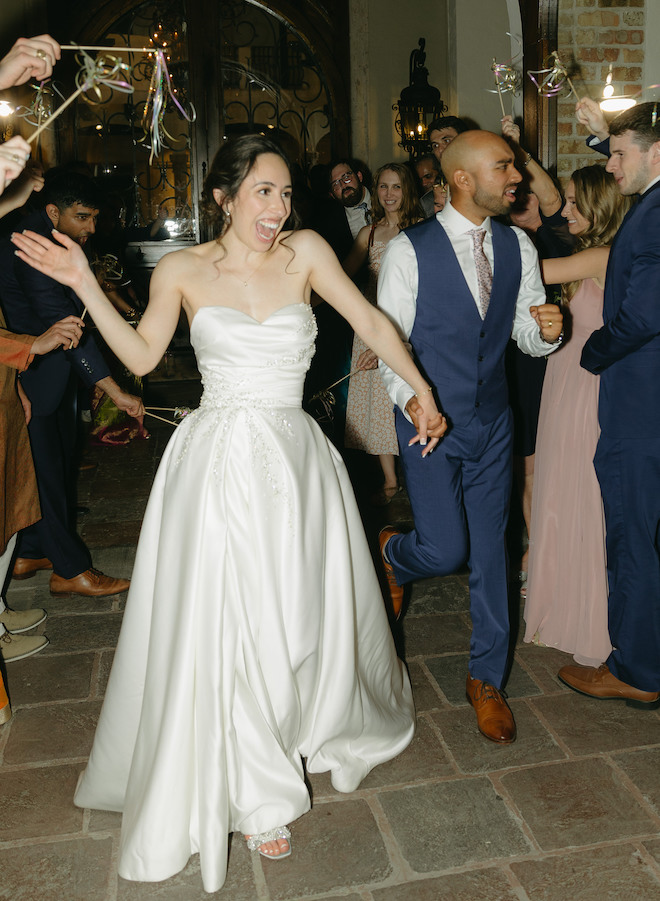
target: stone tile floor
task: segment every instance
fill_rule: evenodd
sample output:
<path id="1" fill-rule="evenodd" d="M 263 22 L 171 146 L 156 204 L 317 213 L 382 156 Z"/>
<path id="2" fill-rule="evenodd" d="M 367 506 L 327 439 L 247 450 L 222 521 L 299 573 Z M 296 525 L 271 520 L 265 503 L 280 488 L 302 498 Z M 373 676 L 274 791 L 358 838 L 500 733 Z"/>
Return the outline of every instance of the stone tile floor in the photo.
<path id="1" fill-rule="evenodd" d="M 46 572 L 10 586 L 9 603 L 18 609 L 41 604 L 50 614 L 42 627 L 52 642 L 42 654 L 8 667 L 14 719 L 0 730 L 0 774 L 3 800 L 0 815 L 0 898 L 15 901 L 197 901 L 211 897 L 233 901 L 339 901 L 568 901 L 660 901 L 660 712 L 636 712 L 616 702 L 596 702 L 571 693 L 554 676 L 568 655 L 519 643 L 508 688 L 520 735 L 515 744 L 500 748 L 480 737 L 463 693 L 470 631 L 466 574 L 418 583 L 395 638 L 410 668 L 419 720 L 414 742 L 399 758 L 375 770 L 352 796 L 335 794 L 326 775 L 312 777 L 313 810 L 293 825 L 293 856 L 285 862 L 271 864 L 248 852 L 240 839 L 232 841 L 227 883 L 213 896 L 203 893 L 196 856 L 178 876 L 158 884 L 129 883 L 116 876 L 120 815 L 74 808 L 72 792 L 89 750 L 121 620 L 124 596 L 96 601 L 50 598 Z M 80 521 L 80 532 L 92 549 L 95 565 L 115 575 L 130 575 L 141 519 L 155 468 L 171 429 L 151 422 L 152 439 L 126 448 L 96 448 L 88 452 L 99 468 L 80 474 L 80 501 L 91 509 Z M 194 383 L 153 384 L 151 403 L 181 403 L 198 390 Z M 366 527 L 372 541 L 384 518 L 410 520 L 405 494 L 384 511 L 367 513 Z"/>

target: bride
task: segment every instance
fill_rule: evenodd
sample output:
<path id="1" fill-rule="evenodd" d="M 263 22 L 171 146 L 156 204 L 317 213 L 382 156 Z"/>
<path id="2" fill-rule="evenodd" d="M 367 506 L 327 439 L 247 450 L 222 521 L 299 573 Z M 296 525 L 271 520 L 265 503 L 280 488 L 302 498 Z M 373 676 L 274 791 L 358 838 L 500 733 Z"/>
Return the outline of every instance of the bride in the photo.
<path id="1" fill-rule="evenodd" d="M 165 352 L 184 307 L 205 390 L 199 408 L 180 423 L 165 452 L 150 495 L 117 650 L 89 762 L 74 796 L 77 806 L 123 811 L 119 873 L 129 880 L 158 881 L 176 874 L 197 851 L 206 892 L 218 891 L 225 879 L 229 832 L 243 831 L 251 848 L 274 860 L 291 854 L 289 824 L 311 807 L 303 772 L 328 772 L 337 791 L 353 792 L 372 768 L 400 753 L 413 738 L 414 712 L 408 677 L 395 653 L 384 605 L 348 477 L 338 453 L 301 406 L 303 382 L 313 354 L 316 328 L 309 301 L 312 289 L 339 311 L 370 348 L 408 382 L 417 397 L 412 412 L 423 457 L 429 454 L 447 427 L 429 389 L 386 317 L 366 301 L 343 272 L 331 248 L 313 231 L 282 231 L 291 213 L 291 177 L 285 157 L 274 143 L 258 135 L 231 140 L 217 153 L 204 187 L 204 203 L 221 223 L 219 239 L 165 256 L 152 274 L 149 305 L 135 332 L 106 300 L 78 245 L 54 230 L 55 243 L 29 232 L 12 236 L 20 259 L 76 290 L 111 349 L 137 376 L 153 370 Z"/>

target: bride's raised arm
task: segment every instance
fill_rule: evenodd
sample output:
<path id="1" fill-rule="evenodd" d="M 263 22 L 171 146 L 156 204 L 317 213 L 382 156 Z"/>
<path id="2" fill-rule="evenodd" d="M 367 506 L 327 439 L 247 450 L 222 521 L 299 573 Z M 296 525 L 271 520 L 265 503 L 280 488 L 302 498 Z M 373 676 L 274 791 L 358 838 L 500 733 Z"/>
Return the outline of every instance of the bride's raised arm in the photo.
<path id="1" fill-rule="evenodd" d="M 178 261 L 165 256 L 155 269 L 150 282 L 150 301 L 137 329 L 127 323 L 104 295 L 80 246 L 66 235 L 54 230 L 52 235 L 59 243 L 30 231 L 12 234 L 12 240 L 17 248 L 16 254 L 23 261 L 44 274 L 73 289 L 87 309 L 108 345 L 120 360 L 137 376 L 145 375 L 158 365 L 174 333 L 179 317 L 183 297 L 177 286 L 180 281 L 177 276 Z M 175 252 L 172 257 L 180 256 Z"/>
<path id="2" fill-rule="evenodd" d="M 419 441 L 423 445 L 428 444 L 424 455 L 431 451 L 446 429 L 446 422 L 437 409 L 430 387 L 415 365 L 390 321 L 379 309 L 368 302 L 345 273 L 327 242 L 314 232 L 305 231 L 298 234 L 297 253 L 299 247 L 310 267 L 309 279 L 312 289 L 336 309 L 349 323 L 370 349 L 410 385 L 416 396 L 415 424 L 418 430 Z"/>

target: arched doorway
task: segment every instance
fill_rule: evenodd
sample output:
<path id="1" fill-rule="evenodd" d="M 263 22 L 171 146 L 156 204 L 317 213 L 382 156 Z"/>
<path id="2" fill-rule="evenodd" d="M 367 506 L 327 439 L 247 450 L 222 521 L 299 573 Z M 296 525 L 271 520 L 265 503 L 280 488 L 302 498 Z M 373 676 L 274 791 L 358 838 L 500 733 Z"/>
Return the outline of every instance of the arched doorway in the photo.
<path id="1" fill-rule="evenodd" d="M 130 223 L 142 225 L 154 220 L 163 210 L 173 238 L 198 241 L 206 236 L 198 212 L 198 199 L 208 163 L 224 138 L 243 131 L 259 131 L 276 136 L 294 164 L 306 173 L 315 163 L 328 161 L 333 154 L 348 152 L 348 121 L 334 112 L 347 106 L 348 52 L 321 3 L 308 2 L 302 11 L 298 4 L 264 3 L 259 0 L 198 0 L 189 3 L 166 0 L 136 0 L 122 4 L 94 3 L 91 10 L 69 15 L 80 20 L 73 29 L 79 43 L 135 47 L 130 59 L 136 91 L 133 95 L 113 93 L 91 107 L 83 99 L 76 104 L 74 127 L 60 135 L 61 157 L 82 159 L 92 165 L 95 173 L 122 197 Z M 196 122 L 191 125 L 170 106 L 162 121 L 162 152 L 152 155 L 150 140 L 142 124 L 153 62 L 142 50 L 152 42 L 166 49 L 176 96 L 185 109 L 195 108 Z"/>

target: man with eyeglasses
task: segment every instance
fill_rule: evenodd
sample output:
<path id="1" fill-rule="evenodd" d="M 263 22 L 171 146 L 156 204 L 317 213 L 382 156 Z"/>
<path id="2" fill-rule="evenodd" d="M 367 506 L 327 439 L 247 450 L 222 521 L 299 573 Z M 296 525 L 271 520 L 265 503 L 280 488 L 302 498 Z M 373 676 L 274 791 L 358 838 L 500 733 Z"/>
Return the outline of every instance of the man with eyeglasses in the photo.
<path id="1" fill-rule="evenodd" d="M 334 162 L 330 169 L 329 184 L 331 196 L 340 203 L 343 208 L 344 228 L 341 223 L 341 217 L 338 217 L 335 234 L 325 236 L 341 260 L 345 258 L 361 228 L 368 224 L 371 201 L 370 193 L 363 182 L 363 174 L 356 161 L 348 159 L 341 159 Z"/>

